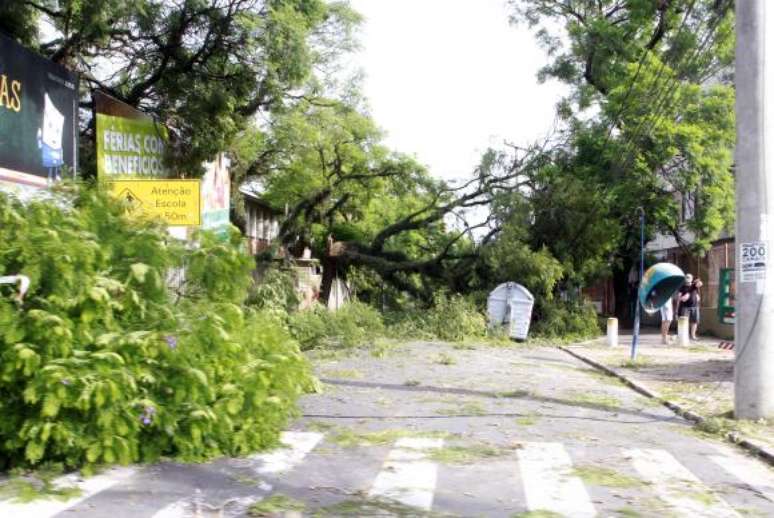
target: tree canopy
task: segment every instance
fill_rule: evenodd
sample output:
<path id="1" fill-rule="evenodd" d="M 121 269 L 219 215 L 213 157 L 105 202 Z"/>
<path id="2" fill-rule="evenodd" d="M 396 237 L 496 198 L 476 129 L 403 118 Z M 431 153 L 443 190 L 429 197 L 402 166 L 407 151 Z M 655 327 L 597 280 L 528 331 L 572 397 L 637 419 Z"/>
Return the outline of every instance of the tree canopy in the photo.
<path id="1" fill-rule="evenodd" d="M 324 67 L 341 51 L 352 46 L 351 31 L 359 17 L 344 3 L 314 0 L 124 0 L 9 0 L 0 7 L 0 28 L 49 58 L 81 73 L 84 99 L 83 107 L 88 109 L 90 90 L 97 88 L 156 117 L 171 130 L 173 140 L 171 165 L 184 175 L 197 176 L 202 161 L 226 149 L 237 134 L 244 129 L 256 114 L 268 112 L 300 95 L 312 85 L 313 67 Z M 87 119 L 83 129 L 83 157 L 91 156 L 93 130 L 88 111 L 83 111 Z M 45 21 L 52 30 L 39 31 L 40 21 Z"/>
<path id="2" fill-rule="evenodd" d="M 377 122 L 371 118 L 356 81 L 340 64 L 356 43 L 355 32 L 361 18 L 346 3 L 317 0 L 9 0 L 0 7 L 0 29 L 46 56 L 79 71 L 83 76 L 82 108 L 90 107 L 90 90 L 102 90 L 154 116 L 171 129 L 174 168 L 185 176 L 196 176 L 200 162 L 223 150 L 231 153 L 235 188 L 244 182 L 277 208 L 288 208 L 279 240 L 287 246 L 301 241 L 325 256 L 330 238 L 340 243 L 335 268 L 365 272 L 380 283 L 429 301 L 439 287 L 458 292 L 484 291 L 503 281 L 518 280 L 548 301 L 559 291 L 570 293 L 613 271 L 619 280 L 632 264 L 638 247 L 637 208 L 644 208 L 650 237 L 659 232 L 673 235 L 683 245 L 701 253 L 733 220 L 734 95 L 731 78 L 734 43 L 733 1 L 724 0 L 511 0 L 511 22 L 532 28 L 548 53 L 539 79 L 562 81 L 571 87 L 567 98 L 558 100 L 559 123 L 555 133 L 542 142 L 514 144 L 487 151 L 469 178 L 455 182 L 440 181 L 415 160 L 386 146 Z M 82 156 L 90 157 L 93 124 L 87 114 L 83 122 Z"/>
<path id="3" fill-rule="evenodd" d="M 638 208 L 646 213 L 648 239 L 659 233 L 674 236 L 678 244 L 693 253 L 703 253 L 724 229 L 733 228 L 734 214 L 733 196 L 734 92 L 731 77 L 734 52 L 734 2 L 719 0 L 602 1 L 580 0 L 511 1 L 513 22 L 535 28 L 536 36 L 546 49 L 550 59 L 538 76 L 543 80 L 558 80 L 571 86 L 570 95 L 557 105 L 566 138 L 552 163 L 548 178 L 555 186 L 547 197 L 537 197 L 552 208 L 535 219 L 539 234 L 552 233 L 546 244 L 557 257 L 572 257 L 573 269 L 587 279 L 606 264 L 621 285 L 639 250 Z M 594 247 L 605 254 L 583 253 L 584 244 Z M 568 202 L 579 211 L 558 209 Z M 616 297 L 625 300 L 626 294 L 619 289 Z"/>

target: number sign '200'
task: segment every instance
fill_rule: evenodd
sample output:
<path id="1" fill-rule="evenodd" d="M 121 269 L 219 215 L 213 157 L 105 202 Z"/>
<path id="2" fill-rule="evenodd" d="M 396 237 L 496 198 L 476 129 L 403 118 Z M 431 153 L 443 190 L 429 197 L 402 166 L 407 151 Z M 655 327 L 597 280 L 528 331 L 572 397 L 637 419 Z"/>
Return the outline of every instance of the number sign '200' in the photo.
<path id="1" fill-rule="evenodd" d="M 741 254 L 740 261 L 741 282 L 751 282 L 764 279 L 766 274 L 768 243 L 764 241 L 756 242 L 742 243 L 740 250 Z"/>

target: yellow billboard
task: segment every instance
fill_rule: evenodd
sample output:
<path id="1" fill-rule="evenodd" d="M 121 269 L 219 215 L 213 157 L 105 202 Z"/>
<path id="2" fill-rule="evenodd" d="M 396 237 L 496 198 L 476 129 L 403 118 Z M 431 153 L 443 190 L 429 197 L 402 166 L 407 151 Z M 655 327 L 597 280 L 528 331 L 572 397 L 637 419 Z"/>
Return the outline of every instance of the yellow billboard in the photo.
<path id="1" fill-rule="evenodd" d="M 201 203 L 200 180 L 167 180 L 137 179 L 135 180 L 118 180 L 110 182 L 111 192 L 119 198 L 126 201 L 137 212 L 147 216 L 161 219 L 171 226 L 197 226 L 201 224 Z"/>

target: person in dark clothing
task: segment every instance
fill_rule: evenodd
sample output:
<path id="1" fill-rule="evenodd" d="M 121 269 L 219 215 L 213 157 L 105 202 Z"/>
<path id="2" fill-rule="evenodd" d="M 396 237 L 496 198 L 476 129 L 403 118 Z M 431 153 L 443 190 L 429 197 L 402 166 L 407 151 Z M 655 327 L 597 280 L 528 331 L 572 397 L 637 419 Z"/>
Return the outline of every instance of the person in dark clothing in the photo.
<path id="1" fill-rule="evenodd" d="M 700 319 L 700 315 L 699 311 L 700 305 L 700 295 L 699 290 L 703 283 L 698 279 L 694 280 L 692 274 L 687 274 L 685 278 L 685 282 L 678 292 L 678 316 L 688 316 L 690 325 L 690 340 L 697 340 L 697 330 Z"/>

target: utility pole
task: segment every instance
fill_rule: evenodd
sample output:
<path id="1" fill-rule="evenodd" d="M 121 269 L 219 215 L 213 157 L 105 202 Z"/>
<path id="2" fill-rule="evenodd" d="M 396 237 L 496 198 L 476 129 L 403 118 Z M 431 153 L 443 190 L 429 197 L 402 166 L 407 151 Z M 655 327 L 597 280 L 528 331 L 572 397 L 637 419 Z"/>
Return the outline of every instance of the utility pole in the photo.
<path id="1" fill-rule="evenodd" d="M 774 418 L 774 265 L 771 256 L 774 237 L 774 0 L 743 0 L 736 3 L 736 109 L 737 131 L 736 158 L 736 322 L 735 326 L 736 356 L 734 380 L 735 384 L 735 417 L 747 419 Z"/>

